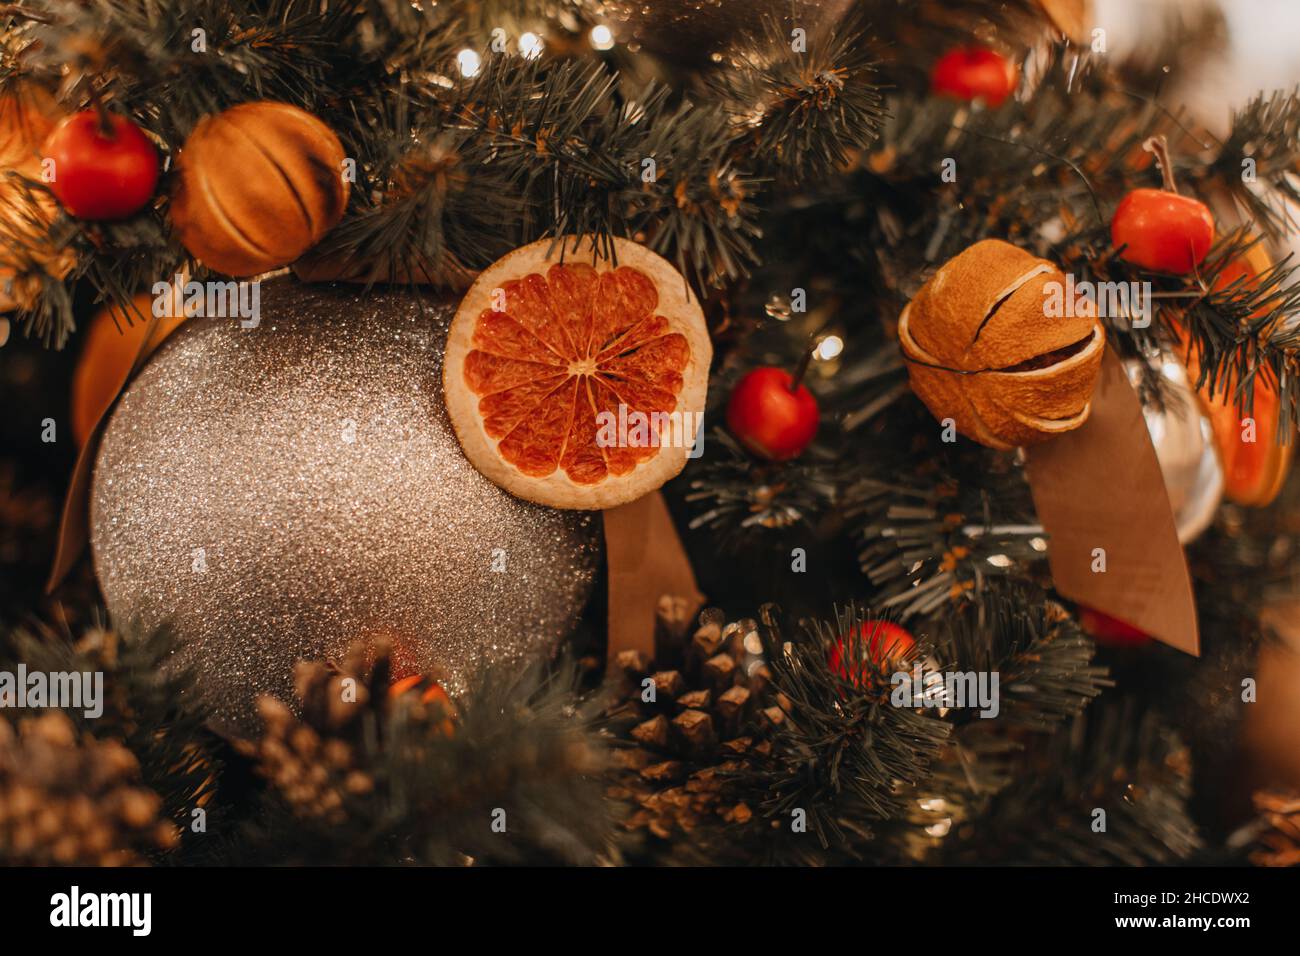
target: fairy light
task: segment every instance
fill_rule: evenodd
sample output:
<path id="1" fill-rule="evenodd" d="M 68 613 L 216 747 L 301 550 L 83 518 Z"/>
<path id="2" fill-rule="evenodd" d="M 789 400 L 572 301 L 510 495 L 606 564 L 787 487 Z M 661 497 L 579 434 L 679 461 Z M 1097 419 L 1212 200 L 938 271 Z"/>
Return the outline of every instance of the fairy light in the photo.
<path id="1" fill-rule="evenodd" d="M 839 336 L 833 335 L 829 335 L 820 341 L 814 352 L 814 357 L 820 361 L 828 361 L 837 357 L 843 351 L 843 341 Z"/>
<path id="2" fill-rule="evenodd" d="M 590 41 L 592 46 L 598 50 L 610 50 L 614 45 L 614 41 L 612 32 L 608 26 L 602 24 L 593 27 L 590 33 Z"/>
<path id="3" fill-rule="evenodd" d="M 476 76 L 479 71 L 481 63 L 480 57 L 474 50 L 467 48 L 459 51 L 456 57 L 457 62 L 460 72 L 463 77 L 470 78 Z"/>
<path id="4" fill-rule="evenodd" d="M 542 53 L 545 45 L 543 39 L 538 35 L 532 32 L 525 32 L 519 37 L 518 44 L 518 48 L 521 55 L 525 58 L 530 60 L 539 57 Z"/>

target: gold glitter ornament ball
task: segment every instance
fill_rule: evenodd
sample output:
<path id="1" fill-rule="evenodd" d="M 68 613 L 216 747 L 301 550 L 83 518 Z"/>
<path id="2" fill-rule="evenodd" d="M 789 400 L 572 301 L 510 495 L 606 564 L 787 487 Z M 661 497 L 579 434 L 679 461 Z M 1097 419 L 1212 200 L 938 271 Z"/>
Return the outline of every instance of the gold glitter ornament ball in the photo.
<path id="1" fill-rule="evenodd" d="M 181 662 L 191 665 L 219 730 L 249 735 L 259 727 L 253 704 L 261 692 L 293 701 L 292 667 L 299 658 L 340 659 L 354 638 L 388 638 L 401 671 L 440 670 L 453 694 L 482 664 L 552 651 L 574 625 L 591 592 L 599 558 L 598 518 L 590 513 L 557 511 L 517 499 L 482 477 L 464 457 L 442 405 L 442 347 L 455 306 L 404 290 L 363 292 L 284 279 L 261 284 L 260 323 L 250 329 L 234 318 L 192 318 L 163 345 L 128 388 L 112 415 L 98 452 L 91 495 L 91 539 L 97 575 L 114 621 L 148 629 L 167 624 L 179 637 Z"/>

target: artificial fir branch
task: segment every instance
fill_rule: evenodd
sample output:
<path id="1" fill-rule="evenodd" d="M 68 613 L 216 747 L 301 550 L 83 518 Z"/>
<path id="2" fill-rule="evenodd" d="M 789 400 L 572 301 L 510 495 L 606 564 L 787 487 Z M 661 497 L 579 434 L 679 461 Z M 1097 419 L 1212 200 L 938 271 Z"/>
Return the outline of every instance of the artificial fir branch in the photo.
<path id="1" fill-rule="evenodd" d="M 1065 609 L 1031 586 L 1000 581 L 989 588 L 980 605 L 963 608 L 941 619 L 936 644 L 942 668 L 999 674 L 1001 691 L 1000 716 L 1005 722 L 1000 729 L 1023 728 L 1039 732 L 1052 732 L 1064 719 L 1081 714 L 1085 706 L 1111 684 L 1106 667 L 1091 664 L 1096 648 Z M 971 710 L 953 712 L 956 723 L 964 725 L 993 726 L 991 722 L 970 717 Z"/>
<path id="2" fill-rule="evenodd" d="M 742 546 L 750 537 L 752 529 L 776 529 L 797 526 L 811 528 L 828 508 L 835 486 L 834 478 L 813 462 L 776 463 L 759 467 L 728 432 L 718 429 L 711 433 L 708 440 L 714 450 L 702 466 L 693 470 L 689 490 L 685 497 L 698 511 L 689 523 L 692 529 L 706 528 L 715 533 L 718 546 L 725 549 Z"/>
<path id="3" fill-rule="evenodd" d="M 870 31 L 859 16 L 852 16 L 832 29 L 814 30 L 813 35 L 792 40 L 789 23 L 767 17 L 735 56 L 733 69 L 715 74 L 713 95 L 728 107 L 747 152 L 764 172 L 794 182 L 813 180 L 840 172 L 855 154 L 874 140 L 884 119 L 883 97 L 876 83 Z"/>
<path id="4" fill-rule="evenodd" d="M 1219 183 L 1245 208 L 1252 219 L 1273 234 L 1289 232 L 1295 229 L 1294 213 L 1287 208 L 1300 200 L 1300 190 L 1293 175 L 1300 162 L 1300 91 L 1260 93 L 1233 114 L 1229 133 L 1198 172 L 1203 177 Z"/>
<path id="5" fill-rule="evenodd" d="M 1047 599 L 1038 588 L 1013 580 L 999 580 L 980 604 L 963 606 L 935 621 L 937 657 L 943 672 L 999 675 L 998 714 L 992 717 L 969 705 L 945 714 L 954 728 L 928 780 L 914 792 L 908 812 L 883 829 L 883 842 L 909 858 L 924 859 L 942 845 L 947 833 L 979 816 L 992 798 L 1031 771 L 1024 754 L 1029 735 L 1061 734 L 1063 722 L 1078 715 L 1110 685 L 1106 668 L 1092 663 L 1095 648 L 1063 607 Z"/>
<path id="6" fill-rule="evenodd" d="M 0 655 L 6 669 L 12 671 L 14 662 L 22 661 L 31 672 L 103 674 L 103 714 L 91 719 L 81 710 L 69 707 L 64 711 L 73 723 L 101 740 L 117 739 L 139 760 L 141 780 L 162 798 L 163 815 L 183 827 L 189 827 L 193 810 L 210 804 L 222 765 L 214 737 L 203 728 L 207 714 L 193 706 L 194 673 L 169 666 L 178 637 L 165 630 L 123 635 L 108 629 L 90 630 L 75 643 L 47 628 L 15 628 L 5 635 Z"/>
<path id="7" fill-rule="evenodd" d="M 798 813 L 806 815 L 807 829 L 823 853 L 833 847 L 834 856 L 857 858 L 872 838 L 871 822 L 898 816 L 905 810 L 905 792 L 925 781 L 951 727 L 922 711 L 893 706 L 890 701 L 890 675 L 896 667 L 905 668 L 907 660 L 872 658 L 862 626 L 867 617 L 863 610 L 851 605 L 836 612 L 835 621 L 805 621 L 799 636 L 790 641 L 782 634 L 776 607 L 762 608 L 760 635 L 774 690 L 781 696 L 786 714 L 774 734 L 771 766 L 764 767 L 754 790 L 765 795 L 755 801 L 761 814 L 791 836 L 783 841 L 786 850 L 804 855 L 815 851 L 810 841 L 799 841 L 791 823 Z M 829 646 L 842 641 L 841 659 L 862 663 L 842 671 L 832 668 L 827 657 Z"/>
<path id="8" fill-rule="evenodd" d="M 476 865 L 535 863 L 595 863 L 606 853 L 613 830 L 598 784 L 604 751 L 591 726 L 601 703 L 579 697 L 573 668 L 550 670 L 542 664 L 493 666 L 480 673 L 453 706 L 434 686 L 390 687 L 388 658 L 381 649 L 367 665 L 365 649 L 357 646 L 338 670 L 317 663 L 300 665 L 297 674 L 303 717 L 295 718 L 283 703 L 265 697 L 260 705 L 267 728 L 264 738 L 241 747 L 256 758 L 270 785 L 258 816 L 228 851 L 231 862 Z"/>
<path id="9" fill-rule="evenodd" d="M 1075 720 L 1070 730 L 1035 742 L 1026 755 L 1030 769 L 1019 777 L 1019 785 L 1003 788 L 976 817 L 952 827 L 938 858 L 946 863 L 981 864 L 1167 865 L 1190 859 L 1201 847 L 1204 839 L 1188 812 L 1189 769 L 1186 748 L 1151 715 L 1141 716 L 1131 702 L 1122 699 L 1105 707 L 1099 702 Z"/>
<path id="10" fill-rule="evenodd" d="M 847 525 L 860 530 L 862 570 L 876 589 L 876 599 L 905 618 L 932 614 L 968 599 L 982 596 L 988 579 L 1008 575 L 1030 576 L 1047 551 L 1044 533 L 1035 518 L 1023 470 L 1013 459 L 964 442 L 947 446 L 932 426 L 918 427 L 909 442 L 899 420 L 900 455 L 868 472 L 873 463 L 864 459 L 843 495 Z M 913 450 L 927 448 L 930 454 L 909 469 L 904 450 Z M 884 435 L 872 437 L 883 445 L 891 439 Z"/>

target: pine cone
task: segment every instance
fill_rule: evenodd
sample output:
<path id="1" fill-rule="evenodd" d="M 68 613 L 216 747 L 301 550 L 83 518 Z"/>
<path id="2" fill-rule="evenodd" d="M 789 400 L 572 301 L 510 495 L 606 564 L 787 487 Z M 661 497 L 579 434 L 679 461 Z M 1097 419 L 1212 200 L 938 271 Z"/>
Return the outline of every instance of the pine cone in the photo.
<path id="1" fill-rule="evenodd" d="M 746 824 L 755 817 L 752 809 L 729 794 L 730 777 L 752 760 L 769 754 L 768 730 L 784 719 L 784 712 L 766 692 L 770 675 L 760 655 L 756 622 L 747 619 L 727 624 L 721 610 L 707 609 L 701 613 L 698 627 L 688 636 L 684 600 L 667 596 L 660 600 L 656 622 L 655 659 L 653 666 L 637 650 L 618 653 L 611 672 L 621 682 L 619 700 L 607 713 L 622 745 L 614 750 L 614 782 L 608 796 L 628 801 L 635 808 L 623 824 L 628 830 L 645 830 L 666 841 L 678 830 L 688 832 L 700 826 L 723 823 Z"/>
<path id="2" fill-rule="evenodd" d="M 440 685 L 429 676 L 412 676 L 390 684 L 390 649 L 385 642 L 376 647 L 360 642 L 353 644 L 341 667 L 315 661 L 300 661 L 295 668 L 296 693 L 301 703 L 302 719 L 296 719 L 286 705 L 272 696 L 261 696 L 257 706 L 267 728 L 262 738 L 254 742 L 241 741 L 236 745 L 241 752 L 257 761 L 259 772 L 273 785 L 298 816 L 338 823 L 347 818 L 346 805 L 349 798 L 367 795 L 375 789 L 374 771 L 368 766 L 366 739 L 383 740 L 392 720 L 400 713 L 403 719 L 425 723 L 434 733 L 453 734 L 454 707 Z"/>
<path id="3" fill-rule="evenodd" d="M 84 865 L 107 866 L 144 864 L 151 853 L 173 849 L 180 840 L 175 825 L 158 817 L 162 801 L 155 792 L 138 785 L 139 766 L 134 755 L 119 742 L 78 734 L 70 718 L 55 710 L 38 717 L 21 718 L 16 727 L 0 715 L 0 861 L 5 865 Z"/>

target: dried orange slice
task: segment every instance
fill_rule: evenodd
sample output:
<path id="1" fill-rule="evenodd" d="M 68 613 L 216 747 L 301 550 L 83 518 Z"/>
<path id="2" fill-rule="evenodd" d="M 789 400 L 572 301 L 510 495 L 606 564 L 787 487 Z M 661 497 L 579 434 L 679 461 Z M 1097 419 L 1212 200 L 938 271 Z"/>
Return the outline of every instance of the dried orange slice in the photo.
<path id="1" fill-rule="evenodd" d="M 562 248 L 546 239 L 513 251 L 483 271 L 464 297 L 449 331 L 444 367 L 444 392 L 450 418 L 467 457 L 481 473 L 516 496 L 558 508 L 601 509 L 632 501 L 654 490 L 681 471 L 697 433 L 705 402 L 711 346 L 700 305 L 681 275 L 664 258 L 629 240 L 614 239 L 614 261 L 597 254 L 589 238 L 575 247 L 571 239 Z"/>

